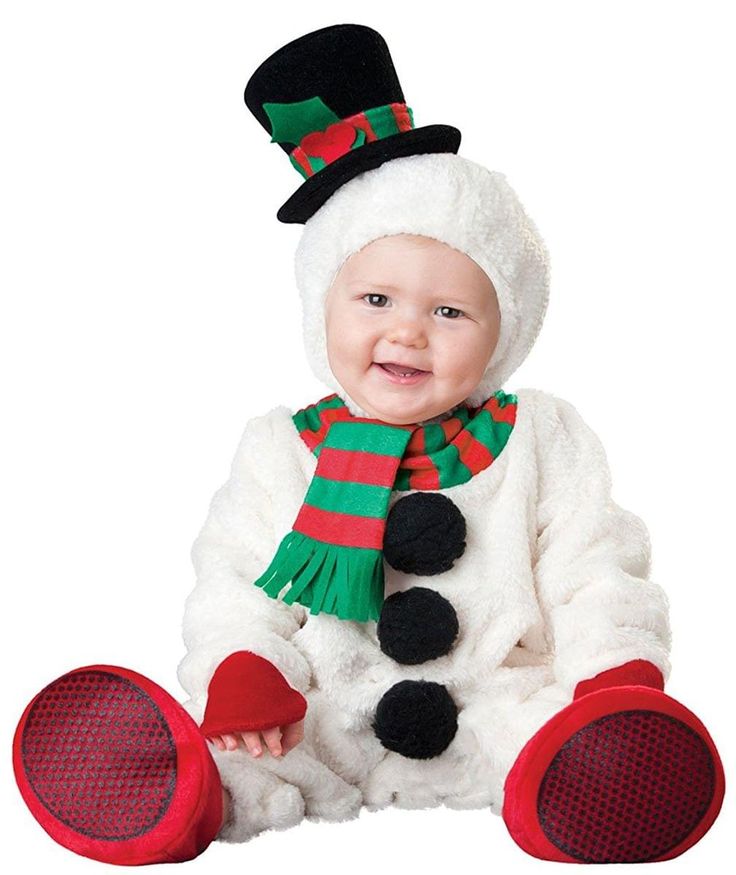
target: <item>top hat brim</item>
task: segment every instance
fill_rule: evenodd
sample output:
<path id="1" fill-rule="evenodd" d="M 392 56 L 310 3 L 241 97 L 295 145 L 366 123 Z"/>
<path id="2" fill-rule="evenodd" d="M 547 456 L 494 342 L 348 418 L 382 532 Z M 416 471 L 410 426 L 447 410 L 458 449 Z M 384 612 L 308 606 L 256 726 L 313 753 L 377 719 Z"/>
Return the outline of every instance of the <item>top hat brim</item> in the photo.
<path id="1" fill-rule="evenodd" d="M 327 201 L 330 196 L 349 180 L 363 172 L 373 169 L 392 159 L 421 153 L 458 152 L 462 133 L 453 126 L 437 124 L 413 129 L 372 141 L 346 153 L 307 179 L 280 208 L 277 213 L 277 219 L 284 223 L 305 223 Z"/>

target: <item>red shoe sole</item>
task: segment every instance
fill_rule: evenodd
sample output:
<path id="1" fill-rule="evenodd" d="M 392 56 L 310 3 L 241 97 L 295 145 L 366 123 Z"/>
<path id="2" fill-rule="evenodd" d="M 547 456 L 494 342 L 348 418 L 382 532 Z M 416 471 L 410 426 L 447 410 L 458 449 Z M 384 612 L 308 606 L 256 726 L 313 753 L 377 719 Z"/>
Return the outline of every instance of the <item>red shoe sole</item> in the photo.
<path id="1" fill-rule="evenodd" d="M 701 721 L 681 703 L 653 688 L 634 686 L 599 690 L 576 700 L 552 718 L 525 746 L 506 779 L 503 817 L 514 840 L 525 852 L 545 860 L 586 863 L 627 863 L 663 861 L 678 856 L 699 841 L 714 822 L 720 810 L 725 788 L 723 768 L 715 745 Z"/>
<path id="2" fill-rule="evenodd" d="M 81 855 L 112 864 L 133 865 L 188 860 L 202 852 L 219 831 L 222 815 L 221 786 L 217 770 L 197 726 L 181 705 L 155 683 L 134 671 L 114 666 L 97 665 L 78 669 L 55 680 L 35 696 L 24 711 L 14 736 L 13 765 L 19 789 L 32 814 L 56 842 Z"/>

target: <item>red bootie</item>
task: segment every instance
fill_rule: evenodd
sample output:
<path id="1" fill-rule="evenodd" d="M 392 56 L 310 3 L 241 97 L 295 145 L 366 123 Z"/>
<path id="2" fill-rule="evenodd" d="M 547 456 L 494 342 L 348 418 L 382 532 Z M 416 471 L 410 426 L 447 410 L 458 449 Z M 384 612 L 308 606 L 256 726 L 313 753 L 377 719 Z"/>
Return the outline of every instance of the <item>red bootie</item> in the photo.
<path id="1" fill-rule="evenodd" d="M 79 854 L 103 862 L 126 865 L 187 861 L 201 853 L 219 832 L 222 818 L 222 799 L 219 775 L 200 730 L 182 706 L 156 684 L 134 671 L 114 666 L 97 665 L 74 670 L 49 684 L 27 705 L 16 730 L 13 749 L 14 770 L 19 789 L 32 814 L 55 841 Z"/>
<path id="2" fill-rule="evenodd" d="M 725 786 L 723 769 L 716 747 L 701 721 L 679 702 L 659 690 L 640 685 L 603 689 L 578 698 L 547 722 L 524 747 L 506 779 L 503 818 L 513 838 L 524 851 L 538 858 L 563 862 L 626 863 L 662 861 L 678 856 L 700 840 L 714 822 L 720 810 Z"/>

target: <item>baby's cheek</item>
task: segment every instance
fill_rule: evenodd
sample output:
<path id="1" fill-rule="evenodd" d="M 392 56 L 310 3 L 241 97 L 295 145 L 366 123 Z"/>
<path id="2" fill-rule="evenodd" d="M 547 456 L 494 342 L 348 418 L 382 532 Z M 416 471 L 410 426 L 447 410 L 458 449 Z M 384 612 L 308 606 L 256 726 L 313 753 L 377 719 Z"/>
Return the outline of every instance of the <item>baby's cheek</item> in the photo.
<path id="1" fill-rule="evenodd" d="M 466 352 L 463 361 L 459 363 L 460 369 L 467 379 L 477 384 L 480 380 L 490 359 L 490 354 L 485 339 L 471 338 L 463 345 Z"/>
<path id="2" fill-rule="evenodd" d="M 370 363 L 373 359 L 373 346 L 371 341 L 364 331 L 352 329 L 347 325 L 338 342 L 343 360 L 353 366 L 366 363 Z"/>
<path id="3" fill-rule="evenodd" d="M 484 371 L 479 367 L 478 362 L 472 362 L 464 361 L 457 366 L 447 371 L 444 376 L 444 386 L 448 392 L 453 392 L 466 397 L 477 387 Z"/>

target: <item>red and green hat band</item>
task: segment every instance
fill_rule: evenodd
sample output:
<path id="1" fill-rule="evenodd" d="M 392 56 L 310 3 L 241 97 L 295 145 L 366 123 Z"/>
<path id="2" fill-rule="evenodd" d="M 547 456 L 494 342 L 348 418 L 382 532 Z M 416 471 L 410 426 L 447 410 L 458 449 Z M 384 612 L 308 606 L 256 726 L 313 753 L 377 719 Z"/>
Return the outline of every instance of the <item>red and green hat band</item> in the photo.
<path id="1" fill-rule="evenodd" d="M 368 143 L 414 129 L 413 111 L 404 103 L 396 102 L 364 110 L 345 118 L 340 118 L 318 96 L 308 100 L 288 104 L 264 103 L 263 107 L 271 122 L 272 142 L 298 143 L 290 154 L 290 162 L 304 178 L 308 178 L 347 153 Z"/>

